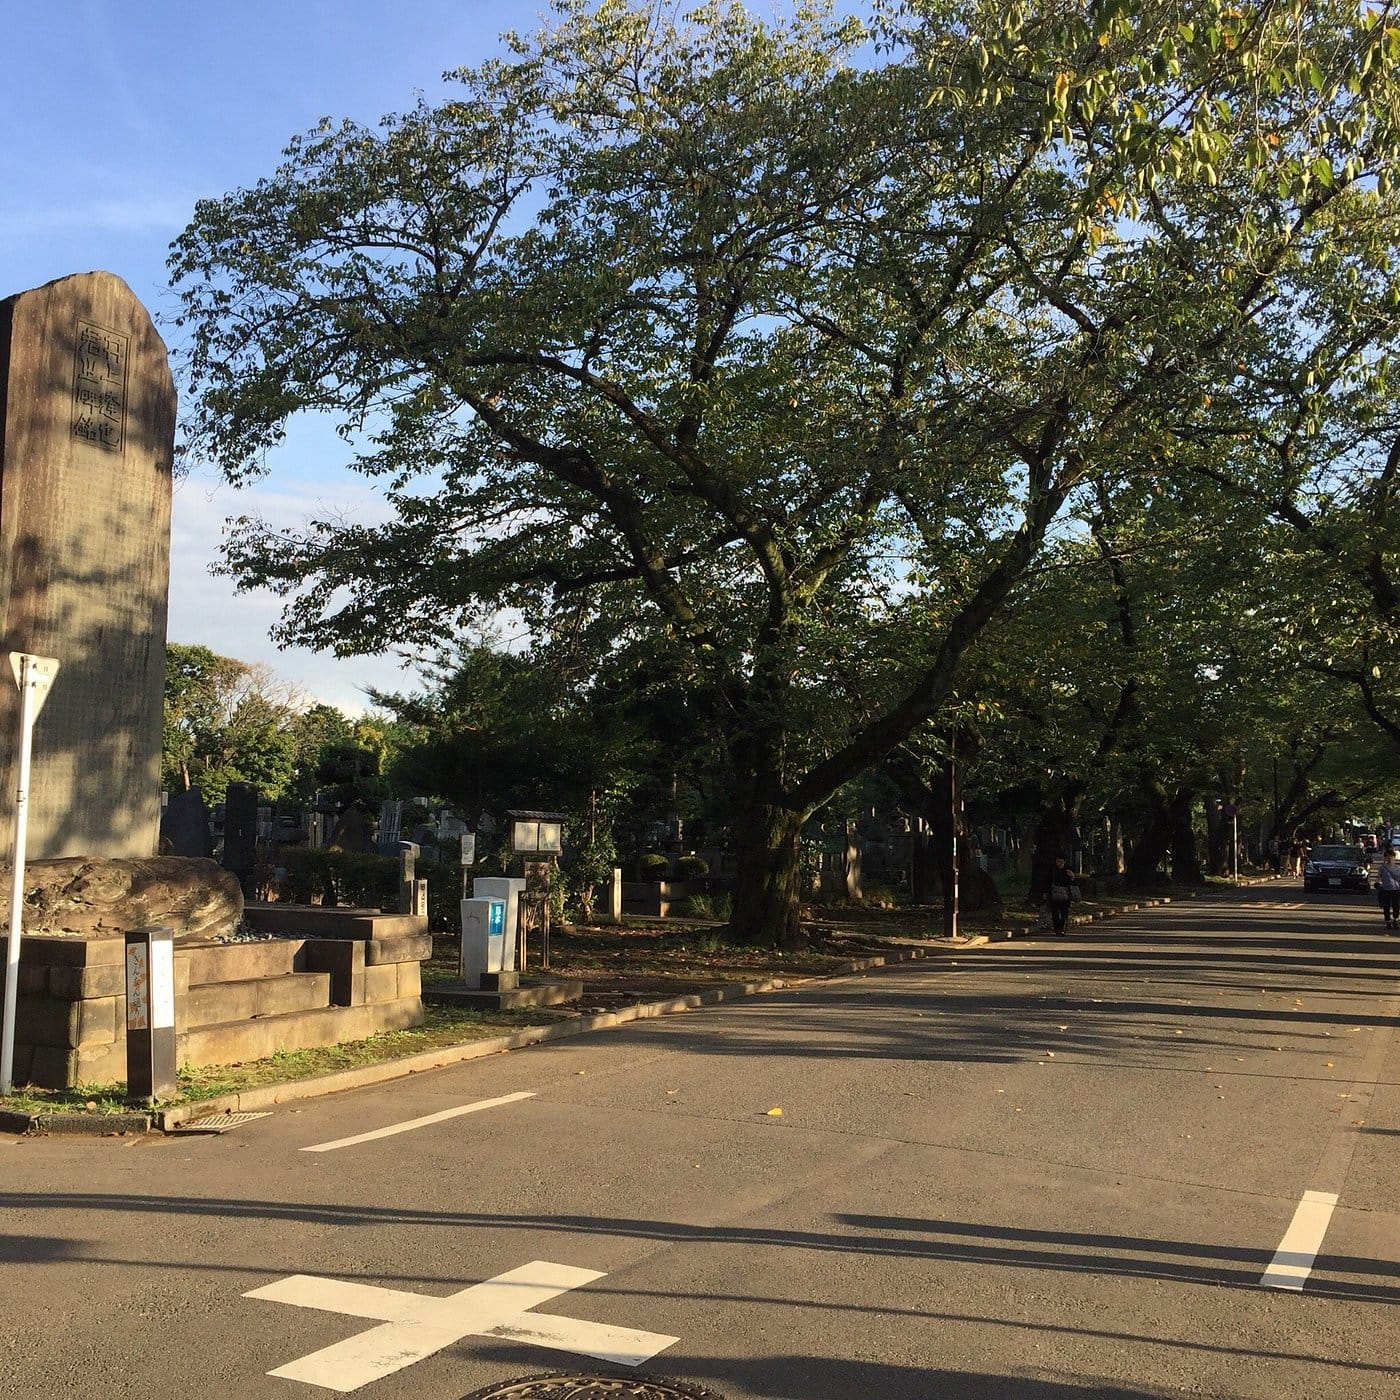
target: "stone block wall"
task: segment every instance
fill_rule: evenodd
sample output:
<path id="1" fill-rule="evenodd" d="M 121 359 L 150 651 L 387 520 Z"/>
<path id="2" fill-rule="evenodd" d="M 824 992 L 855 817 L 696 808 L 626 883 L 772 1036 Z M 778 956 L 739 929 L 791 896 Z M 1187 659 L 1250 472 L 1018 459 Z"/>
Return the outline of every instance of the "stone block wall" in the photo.
<path id="1" fill-rule="evenodd" d="M 422 1023 L 421 960 L 431 956 L 431 939 L 425 932 L 378 939 L 295 938 L 240 944 L 177 944 L 175 952 L 176 1027 L 180 1067 L 211 1065 L 257 1059 L 278 1052 L 346 1042 Z M 18 985 L 14 1082 L 52 1088 L 118 1083 L 126 1078 L 125 944 L 121 937 L 78 939 L 32 935 L 22 943 Z"/>

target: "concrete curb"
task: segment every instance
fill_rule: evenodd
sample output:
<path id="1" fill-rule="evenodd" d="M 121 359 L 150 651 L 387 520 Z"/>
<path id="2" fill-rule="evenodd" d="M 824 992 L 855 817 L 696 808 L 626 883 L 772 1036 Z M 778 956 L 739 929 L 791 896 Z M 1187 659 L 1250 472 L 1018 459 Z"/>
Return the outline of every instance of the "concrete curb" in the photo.
<path id="1" fill-rule="evenodd" d="M 22 1135 L 33 1134 L 61 1134 L 115 1136 L 149 1132 L 153 1123 L 151 1114 L 138 1112 L 105 1114 L 91 1113 L 29 1113 L 4 1109 L 0 1114 L 0 1131 Z"/>
<path id="2" fill-rule="evenodd" d="M 424 1052 L 390 1061 L 278 1085 L 268 1085 L 155 1112 L 155 1126 L 164 1131 L 178 1130 L 181 1125 L 215 1113 L 249 1112 L 268 1109 L 282 1104 L 373 1085 L 544 1042 L 574 1037 L 640 1020 L 679 1013 L 776 990 L 834 980 L 884 966 L 928 958 L 929 950 L 913 947 L 844 963 L 819 977 L 777 978 L 725 985 L 714 990 L 645 1003 L 500 1036 Z"/>

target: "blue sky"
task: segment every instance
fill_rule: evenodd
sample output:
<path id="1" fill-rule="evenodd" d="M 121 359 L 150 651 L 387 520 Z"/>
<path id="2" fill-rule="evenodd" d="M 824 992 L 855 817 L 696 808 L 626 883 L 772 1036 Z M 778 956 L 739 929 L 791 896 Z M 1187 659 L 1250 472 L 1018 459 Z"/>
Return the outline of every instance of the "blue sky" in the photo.
<path id="1" fill-rule="evenodd" d="M 124 278 L 158 321 L 175 311 L 164 268 L 167 246 L 186 224 L 195 200 L 253 183 L 273 169 L 287 140 L 327 115 L 369 122 L 442 90 L 441 73 L 497 53 L 502 29 L 533 30 L 547 6 L 536 0 L 239 0 L 0 0 L 0 30 L 6 54 L 6 82 L 0 86 L 0 297 L 73 273 L 103 268 Z M 365 483 L 338 470 L 333 435 L 304 434 L 256 489 L 239 492 L 198 471 L 176 485 L 169 638 L 264 663 L 317 698 L 357 712 L 366 705 L 362 687 L 399 688 L 411 683 L 391 657 L 341 661 L 302 651 L 279 652 L 267 638 L 279 606 L 269 595 L 234 595 L 227 581 L 208 576 L 226 516 L 255 512 L 292 524 L 326 503 L 371 519 L 377 506 Z M 178 332 L 163 324 L 167 342 Z"/>

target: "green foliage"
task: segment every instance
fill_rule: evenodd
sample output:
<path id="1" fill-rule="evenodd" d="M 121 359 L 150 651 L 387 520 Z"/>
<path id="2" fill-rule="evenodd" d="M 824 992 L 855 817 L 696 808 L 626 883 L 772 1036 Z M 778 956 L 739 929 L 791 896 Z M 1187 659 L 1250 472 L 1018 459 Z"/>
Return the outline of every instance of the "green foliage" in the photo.
<path id="1" fill-rule="evenodd" d="M 696 918 L 721 921 L 729 920 L 732 910 L 732 900 L 730 895 L 723 892 L 717 895 L 699 894 L 690 896 L 686 902 L 688 913 Z"/>
<path id="2" fill-rule="evenodd" d="M 385 909 L 396 909 L 399 896 L 400 863 L 396 857 L 375 854 L 289 847 L 282 850 L 278 858 L 286 872 L 285 898 L 291 903 Z M 433 930 L 459 930 L 463 881 L 460 864 L 419 860 L 415 867 L 415 876 L 428 881 L 428 916 Z"/>
<path id="3" fill-rule="evenodd" d="M 967 694 L 973 651 L 1039 560 L 1105 492 L 1126 507 L 1213 471 L 1241 499 L 1293 502 L 1309 444 L 1327 437 L 1368 459 L 1394 419 L 1388 375 L 1399 337 L 1394 174 L 1400 149 L 1400 98 L 1390 6 L 1308 0 L 1237 11 L 1204 0 L 881 5 L 873 56 L 867 26 L 804 7 L 792 22 L 765 27 L 738 5 L 705 5 L 681 19 L 638 5 L 560 0 L 553 29 L 514 42 L 508 59 L 457 75 L 458 92 L 368 128 L 327 123 L 289 146 L 283 165 L 255 188 L 201 203 L 170 259 L 185 311 L 191 444 L 237 481 L 258 470 L 292 414 L 314 405 L 366 446 L 351 464 L 383 484 L 394 518 L 373 528 L 325 520 L 289 534 L 244 521 L 226 550 L 235 577 L 285 595 L 282 638 L 344 652 L 439 640 L 493 609 L 514 609 L 544 666 L 599 701 L 674 677 L 702 754 L 724 742 L 741 860 L 735 918 L 767 936 L 795 937 L 796 836 L 806 816 Z M 626 779 L 556 690 L 550 716 L 575 720 L 589 788 Z M 485 749 L 467 723 L 418 770 L 470 785 L 466 756 Z M 1359 569 L 1364 533 L 1334 545 Z"/>
<path id="4" fill-rule="evenodd" d="M 667 878 L 670 870 L 670 862 L 667 856 L 660 853 L 651 852 L 642 854 L 638 860 L 638 873 L 640 881 L 660 881 Z"/>
<path id="5" fill-rule="evenodd" d="M 596 888 L 602 885 L 610 885 L 617 858 L 616 846 L 608 822 L 598 822 L 596 810 L 591 820 L 577 825 L 582 828 L 581 838 L 573 842 L 565 875 L 568 888 L 577 904 L 580 917 L 585 923 L 592 920 Z"/>
<path id="6" fill-rule="evenodd" d="M 295 691 L 276 680 L 269 668 L 220 656 L 206 647 L 168 643 L 166 650 L 166 676 L 162 755 L 162 784 L 170 791 L 199 786 L 209 804 L 222 802 L 229 782 L 253 783 L 265 801 L 281 798 L 291 782 L 296 761 L 296 745 L 293 733 L 297 712 Z"/>
<path id="7" fill-rule="evenodd" d="M 358 801 L 369 812 L 377 813 L 380 805 L 390 794 L 390 787 L 380 772 L 381 754 L 377 750 L 351 738 L 344 740 L 326 742 L 318 751 L 315 770 L 316 783 L 324 798 L 340 811 Z"/>
<path id="8" fill-rule="evenodd" d="M 685 855 L 677 858 L 674 864 L 675 876 L 678 880 L 691 880 L 709 876 L 710 870 L 709 863 L 699 856 Z"/>

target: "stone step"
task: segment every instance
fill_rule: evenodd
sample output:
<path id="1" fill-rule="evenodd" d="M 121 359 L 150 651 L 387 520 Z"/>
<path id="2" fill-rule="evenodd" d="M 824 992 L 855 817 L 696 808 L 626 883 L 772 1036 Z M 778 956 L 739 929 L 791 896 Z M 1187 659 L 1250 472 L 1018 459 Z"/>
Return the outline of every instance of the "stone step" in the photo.
<path id="1" fill-rule="evenodd" d="M 268 977 L 277 977 L 296 971 L 302 940 L 291 938 L 242 943 L 195 943 L 178 945 L 177 957 L 183 954 L 189 961 L 189 985 L 245 981 Z"/>
<path id="2" fill-rule="evenodd" d="M 421 999 L 413 997 L 372 1005 L 307 1010 L 191 1028 L 179 1035 L 177 1049 L 179 1064 L 190 1067 L 230 1064 L 269 1057 L 274 1054 L 364 1039 L 380 1032 L 410 1028 L 423 1022 Z"/>
<path id="3" fill-rule="evenodd" d="M 192 1030 L 220 1024 L 325 1008 L 330 1004 L 330 973 L 297 972 L 274 977 L 192 984 L 184 1008 L 185 1025 Z"/>

